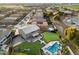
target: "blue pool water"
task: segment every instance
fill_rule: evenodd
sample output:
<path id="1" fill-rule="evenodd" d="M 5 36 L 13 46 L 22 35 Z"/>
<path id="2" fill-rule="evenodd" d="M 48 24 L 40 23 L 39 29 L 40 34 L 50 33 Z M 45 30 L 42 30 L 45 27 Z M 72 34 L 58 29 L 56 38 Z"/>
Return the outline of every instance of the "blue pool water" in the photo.
<path id="1" fill-rule="evenodd" d="M 46 49 L 48 50 L 53 54 L 58 51 L 59 48 L 60 50 L 60 44 L 58 44 L 57 42 L 55 43 L 51 46 L 50 46 Z"/>

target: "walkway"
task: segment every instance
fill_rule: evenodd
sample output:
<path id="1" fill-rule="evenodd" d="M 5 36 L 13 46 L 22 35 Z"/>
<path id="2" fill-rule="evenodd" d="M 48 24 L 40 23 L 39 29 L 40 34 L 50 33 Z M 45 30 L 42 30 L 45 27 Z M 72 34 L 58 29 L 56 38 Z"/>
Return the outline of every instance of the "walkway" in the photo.
<path id="1" fill-rule="evenodd" d="M 42 42 L 40 43 L 46 45 L 46 42 L 45 41 L 40 39 L 39 41 Z"/>
<path id="2" fill-rule="evenodd" d="M 68 49 L 71 55 L 75 55 L 74 54 L 70 48 L 69 46 L 66 46 Z"/>

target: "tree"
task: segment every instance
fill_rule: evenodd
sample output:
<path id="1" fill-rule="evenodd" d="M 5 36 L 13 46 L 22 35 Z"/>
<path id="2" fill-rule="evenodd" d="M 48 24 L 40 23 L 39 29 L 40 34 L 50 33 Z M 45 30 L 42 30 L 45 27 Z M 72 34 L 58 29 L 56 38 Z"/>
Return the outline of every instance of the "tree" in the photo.
<path id="1" fill-rule="evenodd" d="M 75 37 L 76 31 L 77 31 L 75 27 L 69 27 L 65 29 L 64 33 L 65 39 L 71 40 Z"/>
<path id="2" fill-rule="evenodd" d="M 74 41 L 79 47 L 79 31 L 77 31 L 74 39 Z"/>
<path id="3" fill-rule="evenodd" d="M 56 13 L 53 17 L 53 20 L 60 20 L 60 17 L 62 14 L 58 9 Z"/>
<path id="4" fill-rule="evenodd" d="M 13 47 L 14 46 L 10 45 L 8 50 L 8 54 L 11 55 L 13 52 Z"/>
<path id="5" fill-rule="evenodd" d="M 45 10 L 44 9 L 43 14 L 45 19 L 47 20 L 48 24 L 52 24 L 51 20 L 50 20 L 53 15 L 53 13 L 51 12 L 49 12 Z"/>

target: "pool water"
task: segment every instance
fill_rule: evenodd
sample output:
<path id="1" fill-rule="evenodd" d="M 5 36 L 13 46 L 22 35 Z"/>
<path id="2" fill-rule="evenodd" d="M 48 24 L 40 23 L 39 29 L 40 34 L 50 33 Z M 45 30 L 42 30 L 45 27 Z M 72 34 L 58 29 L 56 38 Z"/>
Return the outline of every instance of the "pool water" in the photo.
<path id="1" fill-rule="evenodd" d="M 60 44 L 58 44 L 57 42 L 55 43 L 51 46 L 50 46 L 47 48 L 49 52 L 50 51 L 52 54 L 56 54 L 54 53 L 57 52 L 60 48 Z"/>

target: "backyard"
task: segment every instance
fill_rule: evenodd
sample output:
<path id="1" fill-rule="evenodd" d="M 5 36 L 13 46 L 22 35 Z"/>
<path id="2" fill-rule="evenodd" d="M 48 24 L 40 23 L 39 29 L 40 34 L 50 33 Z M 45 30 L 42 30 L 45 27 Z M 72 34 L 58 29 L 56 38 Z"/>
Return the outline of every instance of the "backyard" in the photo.
<path id="1" fill-rule="evenodd" d="M 59 38 L 57 34 L 55 33 L 49 32 L 45 32 L 43 33 L 44 39 L 47 43 L 48 42 L 57 40 L 57 42 Z"/>
<path id="2" fill-rule="evenodd" d="M 14 52 L 14 54 L 21 54 L 34 55 L 40 55 L 41 51 L 40 53 L 40 49 L 44 46 L 38 41 L 36 42 L 32 43 L 34 42 L 24 42 L 21 44 L 14 48 L 18 48 L 17 47 L 20 49 L 20 52 L 16 53 L 18 52 Z M 30 49 L 30 51 L 27 51 L 27 49 Z M 22 51 L 25 50 L 26 49 L 26 51 Z"/>

